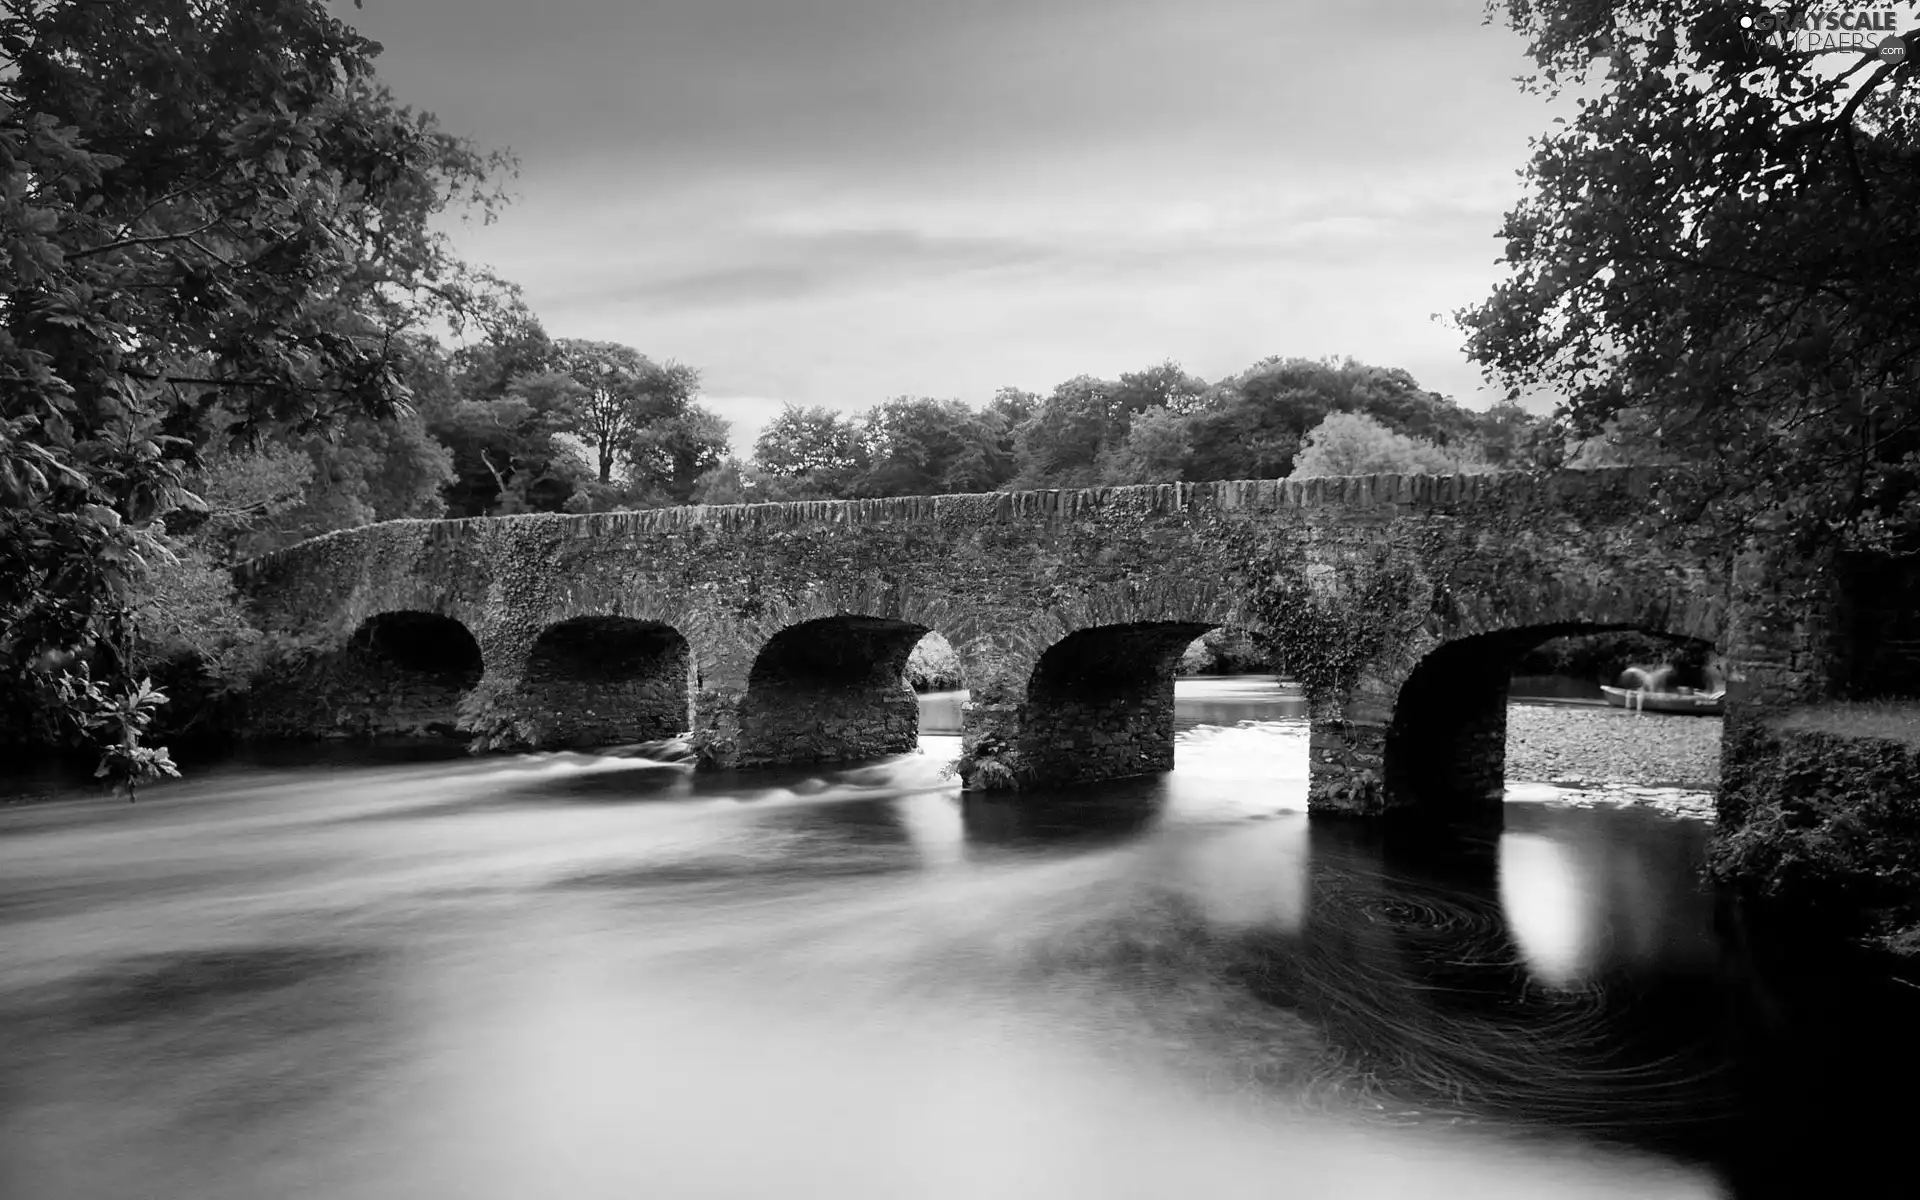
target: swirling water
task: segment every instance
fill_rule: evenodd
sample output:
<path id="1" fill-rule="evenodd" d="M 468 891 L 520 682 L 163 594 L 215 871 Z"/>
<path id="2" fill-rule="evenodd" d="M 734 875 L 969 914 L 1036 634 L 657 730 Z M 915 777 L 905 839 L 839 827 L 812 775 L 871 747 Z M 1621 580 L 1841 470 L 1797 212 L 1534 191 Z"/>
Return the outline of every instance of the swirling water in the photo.
<path id="1" fill-rule="evenodd" d="M 1791 1194 L 1808 1172 L 1838 1172 L 1880 1144 L 1850 1064 L 1902 1013 L 1864 983 L 1845 997 L 1859 1026 L 1838 1036 L 1777 985 L 1697 870 L 1707 825 L 1682 810 L 1515 787 L 1502 830 L 1413 845 L 1305 815 L 1306 729 L 1299 701 L 1270 680 L 1182 681 L 1175 772 L 1071 793 L 964 799 L 942 768 L 957 754 L 954 696 L 926 698 L 922 752 L 861 767 L 699 776 L 640 757 L 567 753 L 484 759 L 353 749 L 229 761 L 120 805 L 79 794 L 0 809 L 0 1189 L 10 1197 L 632 1197 L 1691 1196 Z M 1819 1145 L 1844 1127 L 1861 1145 Z"/>

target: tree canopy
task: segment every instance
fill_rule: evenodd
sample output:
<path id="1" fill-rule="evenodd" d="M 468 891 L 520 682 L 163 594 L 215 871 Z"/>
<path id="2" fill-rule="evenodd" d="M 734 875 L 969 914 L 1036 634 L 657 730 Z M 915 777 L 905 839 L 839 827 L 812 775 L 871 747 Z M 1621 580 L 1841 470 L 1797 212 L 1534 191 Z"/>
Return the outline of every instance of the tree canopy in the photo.
<path id="1" fill-rule="evenodd" d="M 636 451 L 637 440 L 655 424 L 678 421 L 685 417 L 699 384 L 698 372 L 681 364 L 659 364 L 628 345 L 601 341 L 564 339 L 555 344 L 562 370 L 578 385 L 570 409 L 570 430 L 592 450 L 599 484 L 610 484 L 618 467 L 650 456 L 653 451 Z M 658 435 L 649 435 L 645 445 L 654 447 Z"/>
<path id="2" fill-rule="evenodd" d="M 1707 0 L 1512 0 L 1489 8 L 1528 38 L 1536 69 L 1525 84 L 1544 95 L 1579 89 L 1572 117 L 1534 143 L 1526 197 L 1505 219 L 1508 277 L 1483 304 L 1460 313 L 1471 354 L 1515 390 L 1550 389 L 1564 397 L 1563 419 L 1577 437 L 1620 431 L 1623 417 L 1662 454 L 1709 465 L 1692 494 L 1670 497 L 1678 515 L 1740 525 L 1773 508 L 1803 535 L 1858 548 L 1920 550 L 1916 457 L 1920 443 L 1920 177 L 1920 92 L 1913 87 L 1920 39 L 1904 33 L 1904 54 L 1817 54 L 1795 37 L 1811 6 L 1786 4 L 1783 32 L 1748 28 L 1756 10 Z"/>
<path id="3" fill-rule="evenodd" d="M 831 497 L 849 496 L 855 483 L 869 468 L 872 456 L 855 419 L 822 406 L 805 407 L 789 404 L 763 428 L 754 447 L 754 465 L 776 482 L 780 495 Z"/>
<path id="4" fill-rule="evenodd" d="M 629 444 L 631 481 L 636 495 L 646 503 L 684 504 L 689 502 L 701 477 L 724 461 L 729 445 L 729 424 L 704 406 L 687 402 L 673 415 L 654 417 L 640 425 Z"/>
<path id="5" fill-rule="evenodd" d="M 1002 446 L 1003 427 L 998 417 L 955 400 L 897 397 L 871 410 L 865 418 L 863 434 L 870 465 L 853 487 L 857 495 L 903 495 L 991 491 L 1008 477 L 1011 465 Z"/>
<path id="6" fill-rule="evenodd" d="M 858 414 L 789 405 L 763 429 L 750 460 L 709 481 L 716 492 L 762 501 L 1242 478 L 1282 478 L 1294 470 L 1304 437 L 1331 414 L 1364 414 L 1373 470 L 1451 469 L 1456 463 L 1527 467 L 1545 460 L 1547 444 L 1535 418 L 1513 403 L 1477 414 L 1420 387 L 1407 372 L 1353 361 L 1273 357 L 1211 385 L 1170 361 L 1108 380 L 1082 374 L 1059 383 L 1048 396 L 1004 387 L 981 409 L 950 399 L 899 396 Z"/>
<path id="7" fill-rule="evenodd" d="M 1361 413 L 1334 412 L 1308 432 L 1289 478 L 1344 476 L 1381 473 L 1416 474 L 1440 473 L 1458 470 L 1461 465 L 1458 460 L 1430 442 L 1394 431 L 1379 421 Z"/>
<path id="8" fill-rule="evenodd" d="M 8 266 L 0 299 L 0 660 L 14 682 L 62 688 L 80 725 L 124 741 L 121 767 L 165 770 L 164 760 L 133 748 L 151 705 L 120 706 L 96 685 L 128 660 L 133 592 L 149 561 L 166 556 L 155 522 L 170 511 L 201 506 L 183 482 L 218 419 L 224 438 L 244 442 L 276 427 L 319 431 L 344 413 L 395 414 L 407 401 L 397 339 L 433 315 L 459 319 L 475 286 L 432 219 L 455 201 L 490 211 L 503 158 L 483 154 L 392 100 L 371 71 L 376 48 L 311 0 L 157 0 L 137 5 L 7 0 L 0 8 L 0 253 Z M 78 682 L 56 673 L 81 654 L 89 674 Z"/>

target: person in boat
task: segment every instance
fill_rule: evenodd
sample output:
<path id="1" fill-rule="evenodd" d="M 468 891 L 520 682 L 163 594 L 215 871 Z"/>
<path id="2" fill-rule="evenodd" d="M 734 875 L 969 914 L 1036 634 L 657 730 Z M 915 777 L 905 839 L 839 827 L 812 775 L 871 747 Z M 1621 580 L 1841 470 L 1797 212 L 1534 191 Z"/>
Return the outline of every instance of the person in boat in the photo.
<path id="1" fill-rule="evenodd" d="M 1725 663 L 1724 656 L 1714 655 L 1703 667 L 1702 674 L 1706 687 L 1701 689 L 1673 685 L 1673 681 L 1679 671 L 1672 663 L 1649 667 L 1631 665 L 1623 671 L 1617 685 L 1630 690 L 1674 694 L 1718 696 L 1725 692 Z"/>
<path id="2" fill-rule="evenodd" d="M 1670 685 L 1677 669 L 1671 664 L 1661 664 L 1656 666 L 1646 667 L 1635 665 L 1628 666 L 1619 677 L 1618 686 L 1634 690 L 1661 692 L 1674 690 Z"/>

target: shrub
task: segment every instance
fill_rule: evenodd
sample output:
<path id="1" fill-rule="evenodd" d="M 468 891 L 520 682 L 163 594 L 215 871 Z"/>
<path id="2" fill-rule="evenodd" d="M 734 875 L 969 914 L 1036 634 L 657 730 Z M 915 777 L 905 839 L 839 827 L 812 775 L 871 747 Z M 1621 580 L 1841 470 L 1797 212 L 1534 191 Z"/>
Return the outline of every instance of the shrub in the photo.
<path id="1" fill-rule="evenodd" d="M 929 633 L 915 646 L 908 659 L 905 670 L 908 683 L 917 692 L 927 692 L 957 690 L 964 687 L 958 659 L 950 644 L 939 633 Z"/>
<path id="2" fill-rule="evenodd" d="M 1274 669 L 1267 654 L 1245 630 L 1223 627 L 1210 630 L 1189 644 L 1175 668 L 1179 676 L 1247 674 L 1267 673 Z"/>

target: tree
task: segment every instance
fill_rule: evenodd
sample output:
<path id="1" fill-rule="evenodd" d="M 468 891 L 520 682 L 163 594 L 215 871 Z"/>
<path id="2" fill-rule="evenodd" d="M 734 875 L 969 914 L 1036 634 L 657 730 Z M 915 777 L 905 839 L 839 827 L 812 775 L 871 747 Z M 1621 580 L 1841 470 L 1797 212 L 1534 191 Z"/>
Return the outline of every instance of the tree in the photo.
<path id="1" fill-rule="evenodd" d="M 449 515 L 464 517 L 527 511 L 561 511 L 574 492 L 594 475 L 570 437 L 582 388 L 565 370 L 560 349 L 549 338 L 516 289 L 504 284 L 476 319 L 482 338 L 451 353 L 441 386 L 416 391 L 430 433 L 452 451 L 454 477 L 444 490 Z"/>
<path id="2" fill-rule="evenodd" d="M 1420 474 L 1457 471 L 1460 467 L 1455 459 L 1433 443 L 1398 433 L 1372 417 L 1356 413 L 1331 413 L 1307 435 L 1290 477 L 1297 479 L 1319 476 L 1363 475 L 1381 473 Z"/>
<path id="3" fill-rule="evenodd" d="M 872 462 L 862 431 L 852 419 L 824 407 L 803 408 L 789 404 L 765 426 L 756 441 L 753 456 L 754 465 L 769 477 L 783 481 L 787 499 L 848 497 L 855 483 Z"/>
<path id="4" fill-rule="evenodd" d="M 1017 435 L 1018 486 L 1078 487 L 1095 485 L 1102 479 L 1105 460 L 1125 442 L 1133 419 L 1156 407 L 1181 416 L 1195 410 L 1208 390 L 1206 383 L 1170 361 L 1136 372 L 1122 374 L 1118 382 L 1081 375 L 1058 385 L 1021 426 Z"/>
<path id="5" fill-rule="evenodd" d="M 1650 416 L 1642 410 L 1623 409 L 1606 423 L 1596 436 L 1572 441 L 1565 449 L 1565 465 L 1577 469 L 1629 466 L 1679 465 L 1685 462 L 1664 450 L 1659 429 Z"/>
<path id="6" fill-rule="evenodd" d="M 1183 415 L 1193 411 L 1209 390 L 1205 381 L 1188 373 L 1176 363 L 1170 360 L 1141 371 L 1122 374 L 1117 384 L 1107 392 L 1109 438 L 1122 437 L 1134 418 L 1151 409 L 1162 409 L 1173 414 Z"/>
<path id="7" fill-rule="evenodd" d="M 1558 463 L 1554 442 L 1554 431 L 1532 413 L 1510 398 L 1502 398 L 1478 415 L 1473 440 L 1479 457 L 1492 466 L 1504 469 L 1525 469 L 1551 467 Z"/>
<path id="8" fill-rule="evenodd" d="M 594 453 L 599 483 L 610 484 L 618 461 L 629 455 L 637 434 L 651 422 L 680 416 L 697 388 L 697 374 L 688 368 L 657 364 L 627 345 L 565 338 L 556 344 L 564 371 L 580 386 L 572 407 L 572 429 Z"/>
<path id="9" fill-rule="evenodd" d="M 169 517 L 169 533 L 190 534 L 209 557 L 227 563 L 250 556 L 252 540 L 261 528 L 278 529 L 307 496 L 314 472 L 313 457 L 301 448 L 271 441 L 250 448 L 229 447 L 203 454 L 197 468 L 184 479 L 201 504 L 197 511 L 179 511 Z"/>
<path id="10" fill-rule="evenodd" d="M 564 364 L 560 349 L 549 337 L 535 314 L 528 308 L 516 284 L 495 280 L 492 287 L 477 295 L 470 323 L 482 333 L 479 341 L 462 346 L 452 353 L 450 365 L 457 393 L 466 399 L 489 400 L 505 396 L 515 379 L 563 371 Z"/>
<path id="11" fill-rule="evenodd" d="M 1399 368 L 1381 368 L 1349 359 L 1336 361 L 1277 357 L 1263 359 L 1210 391 L 1187 423 L 1191 448 L 1184 477 L 1191 479 L 1278 478 L 1289 473 L 1306 432 L 1334 412 L 1368 414 L 1389 429 L 1444 446 L 1471 436 L 1476 426 L 1474 415 L 1442 396 L 1421 389 L 1411 375 Z"/>
<path id="12" fill-rule="evenodd" d="M 729 423 L 703 406 L 689 405 L 671 417 L 657 418 L 638 428 L 630 448 L 633 487 L 640 496 L 656 498 L 658 503 L 669 505 L 690 503 L 699 479 L 725 459 L 730 442 Z"/>
<path id="13" fill-rule="evenodd" d="M 454 479 L 451 452 L 431 436 L 418 413 L 407 413 L 384 421 L 343 421 L 301 442 L 313 465 L 301 503 L 282 515 L 273 527 L 236 547 L 236 554 L 249 556 L 334 530 L 391 519 L 441 517 L 446 509 L 441 489 Z"/>
<path id="14" fill-rule="evenodd" d="M 570 375 L 556 371 L 517 376 L 499 398 L 461 398 L 428 410 L 429 430 L 451 450 L 454 477 L 444 493 L 451 516 L 476 516 L 534 511 L 562 511 L 575 492 L 593 478 L 593 471 L 568 437 L 574 401 L 580 390 Z"/>
<path id="15" fill-rule="evenodd" d="M 1190 448 L 1186 420 L 1165 408 L 1149 408 L 1134 418 L 1124 442 L 1108 454 L 1102 465 L 1102 482 L 1113 484 L 1158 483 L 1179 480 Z"/>
<path id="16" fill-rule="evenodd" d="M 452 455 L 431 433 L 417 408 L 381 418 L 346 409 L 308 425 L 254 422 L 248 429 L 245 412 L 215 400 L 202 419 L 202 467 L 189 478 L 195 493 L 208 507 L 207 513 L 176 512 L 167 521 L 171 533 L 191 535 L 197 548 L 219 563 L 229 563 L 331 530 L 400 517 L 438 517 L 445 511 L 441 490 L 453 477 Z M 445 403 L 452 389 L 446 356 L 437 344 L 422 338 L 401 338 L 406 350 L 395 366 L 414 404 L 428 409 Z M 208 489 L 217 495 L 249 495 L 254 498 L 238 508 L 228 502 L 220 519 L 214 517 Z"/>
<path id="17" fill-rule="evenodd" d="M 1112 433 L 1110 392 L 1118 385 L 1083 374 L 1058 385 L 1019 431 L 1017 442 L 1018 487 L 1083 487 L 1097 483 L 1099 459 Z M 1125 435 L 1122 429 L 1114 440 Z"/>
<path id="18" fill-rule="evenodd" d="M 1199 480 L 1282 478 L 1291 469 L 1301 438 L 1277 412 L 1229 395 L 1190 417 L 1185 423 L 1187 450 L 1184 478 Z"/>
<path id="19" fill-rule="evenodd" d="M 855 495 L 888 496 L 991 491 L 1011 474 L 1011 465 L 1002 451 L 1000 421 L 957 400 L 896 397 L 869 411 L 860 421 L 870 466 L 855 485 Z"/>
<path id="20" fill-rule="evenodd" d="M 216 409 L 234 416 L 237 436 L 262 427 L 321 428 L 343 411 L 385 415 L 405 407 L 401 335 L 435 314 L 458 321 L 486 282 L 464 271 L 434 220 L 456 198 L 489 213 L 499 198 L 488 179 L 505 164 L 440 131 L 432 117 L 398 107 L 372 74 L 377 49 L 310 0 L 155 0 L 137 5 L 63 0 L 2 0 L 0 13 L 0 247 L 0 479 L 0 664 L 9 683 L 71 715 L 71 725 L 113 749 L 106 767 L 129 782 L 171 766 L 138 740 L 158 699 L 130 681 L 133 595 L 150 562 L 164 560 L 159 518 L 201 504 L 183 485 Z"/>
<path id="21" fill-rule="evenodd" d="M 1042 403 L 1042 398 L 1039 394 L 1008 386 L 998 389 L 986 409 L 988 413 L 999 418 L 1006 429 L 1013 430 L 1030 419 Z"/>
<path id="22" fill-rule="evenodd" d="M 745 465 L 737 458 L 729 456 L 701 474 L 696 481 L 689 503 L 700 505 L 730 505 L 756 502 L 749 490 Z"/>
<path id="23" fill-rule="evenodd" d="M 1483 304 L 1460 313 L 1469 353 L 1514 390 L 1552 386 L 1565 398 L 1560 418 L 1573 437 L 1595 437 L 1627 411 L 1639 412 L 1667 452 L 1709 466 L 1662 496 L 1664 514 L 1733 531 L 1778 515 L 1812 545 L 1908 551 L 1920 549 L 1920 407 L 1912 402 L 1920 376 L 1920 92 L 1914 86 L 1920 36 L 1904 33 L 1905 61 L 1873 55 L 1820 59 L 1795 43 L 1807 5 L 1788 5 L 1786 30 L 1769 36 L 1740 25 L 1759 11 L 1702 0 L 1532 1 L 1506 5 L 1507 20 L 1528 38 L 1537 69 L 1527 86 L 1550 95 L 1573 85 L 1588 93 L 1566 125 L 1535 140 L 1526 197 L 1505 219 L 1509 275 Z"/>
<path id="24" fill-rule="evenodd" d="M 1001 387 L 984 410 L 987 416 L 997 422 L 996 447 L 1002 459 L 1009 463 L 1016 463 L 1020 430 L 1039 408 L 1042 399 L 1038 394 L 1011 387 Z"/>

